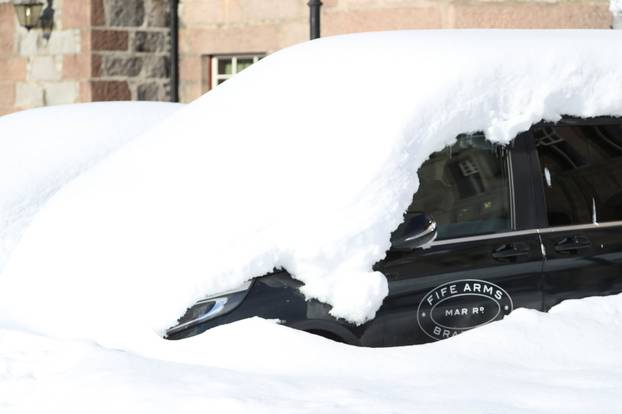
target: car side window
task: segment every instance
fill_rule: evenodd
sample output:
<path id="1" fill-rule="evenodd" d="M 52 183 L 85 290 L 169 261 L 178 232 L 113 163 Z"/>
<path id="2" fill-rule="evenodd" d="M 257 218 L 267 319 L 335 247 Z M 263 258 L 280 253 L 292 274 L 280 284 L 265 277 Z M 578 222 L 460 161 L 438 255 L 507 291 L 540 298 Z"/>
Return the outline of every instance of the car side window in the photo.
<path id="1" fill-rule="evenodd" d="M 547 126 L 533 130 L 540 163 L 545 195 L 546 209 L 549 226 L 562 226 L 622 220 L 622 127 L 618 125 L 599 125 L 597 126 Z"/>
<path id="2" fill-rule="evenodd" d="M 437 240 L 508 231 L 511 227 L 509 196 L 509 184 L 505 151 L 499 146 L 491 143 L 481 134 L 476 134 L 459 136 L 455 144 L 431 155 L 418 171 L 420 185 L 406 214 L 405 219 L 424 213 L 432 218 L 437 224 Z"/>

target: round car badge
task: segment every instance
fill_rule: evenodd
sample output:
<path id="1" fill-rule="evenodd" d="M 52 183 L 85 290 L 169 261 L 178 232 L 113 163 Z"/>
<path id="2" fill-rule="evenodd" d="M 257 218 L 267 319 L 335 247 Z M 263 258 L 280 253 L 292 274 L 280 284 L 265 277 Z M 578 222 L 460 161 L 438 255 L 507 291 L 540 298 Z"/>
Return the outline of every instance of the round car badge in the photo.
<path id="1" fill-rule="evenodd" d="M 425 294 L 418 307 L 417 318 L 419 326 L 426 335 L 436 340 L 444 339 L 458 334 L 470 329 L 501 319 L 513 310 L 513 301 L 506 291 L 497 285 L 483 280 L 471 279 L 465 279 L 445 283 L 431 290 Z"/>

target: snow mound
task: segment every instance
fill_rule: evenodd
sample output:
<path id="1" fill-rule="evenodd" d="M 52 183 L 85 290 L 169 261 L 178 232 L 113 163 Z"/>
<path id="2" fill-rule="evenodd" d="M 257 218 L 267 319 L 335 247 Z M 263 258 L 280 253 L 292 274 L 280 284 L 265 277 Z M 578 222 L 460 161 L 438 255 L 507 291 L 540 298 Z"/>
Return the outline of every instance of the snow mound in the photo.
<path id="1" fill-rule="evenodd" d="M 280 266 L 304 283 L 304 295 L 332 304 L 332 314 L 360 324 L 373 316 L 388 291 L 385 277 L 371 268 L 388 250 L 390 233 L 398 225 L 418 185 L 416 171 L 431 153 L 453 142 L 459 133 L 483 131 L 491 141 L 505 143 L 540 119 L 558 120 L 562 114 L 577 116 L 622 115 L 622 33 L 610 31 L 417 31 L 360 34 L 316 40 L 276 52 L 212 91 L 71 182 L 49 200 L 23 236 L 0 280 L 0 317 L 6 322 L 59 336 L 90 338 L 117 348 L 146 348 L 199 297 L 233 287 Z"/>
<path id="2" fill-rule="evenodd" d="M 610 297 L 565 302 L 547 314 L 531 310 L 519 309 L 504 319 L 444 341 L 428 345 L 377 349 L 351 347 L 255 318 L 216 328 L 186 341 L 164 341 L 147 356 L 101 348 L 93 343 L 52 339 L 0 328 L 0 405 L 3 413 L 145 412 L 156 413 L 211 411 L 237 413 L 452 413 L 615 413 L 622 403 L 622 357 L 618 349 L 622 339 L 622 295 Z"/>
<path id="3" fill-rule="evenodd" d="M 178 104 L 162 103 L 113 102 L 55 106 L 19 112 L 0 118 L 0 274 L 10 253 L 34 215 L 49 198 L 64 184 L 151 126 L 183 106 Z"/>

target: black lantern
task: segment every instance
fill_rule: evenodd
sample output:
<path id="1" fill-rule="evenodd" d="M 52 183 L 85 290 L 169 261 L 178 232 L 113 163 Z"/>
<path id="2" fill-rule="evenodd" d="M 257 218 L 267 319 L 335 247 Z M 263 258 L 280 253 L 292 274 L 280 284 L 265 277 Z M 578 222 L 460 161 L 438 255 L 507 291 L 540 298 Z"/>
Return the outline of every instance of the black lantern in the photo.
<path id="1" fill-rule="evenodd" d="M 54 12 L 52 4 L 52 0 L 47 0 L 47 6 L 44 11 L 44 3 L 36 0 L 14 0 L 13 3 L 17 18 L 21 26 L 25 27 L 28 30 L 38 27 L 42 29 L 44 38 L 48 39 L 54 26 Z"/>
<path id="2" fill-rule="evenodd" d="M 37 26 L 39 23 L 44 4 L 39 2 L 14 2 L 14 8 L 20 25 L 24 27 L 29 30 Z"/>

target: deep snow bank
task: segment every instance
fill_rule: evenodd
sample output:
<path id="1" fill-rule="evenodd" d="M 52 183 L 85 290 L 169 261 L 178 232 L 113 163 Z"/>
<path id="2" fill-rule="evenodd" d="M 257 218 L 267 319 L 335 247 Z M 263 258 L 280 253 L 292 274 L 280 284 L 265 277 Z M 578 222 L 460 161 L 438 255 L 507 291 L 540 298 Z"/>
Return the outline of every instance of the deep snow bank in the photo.
<path id="1" fill-rule="evenodd" d="M 389 247 L 389 234 L 398 224 L 418 185 L 416 170 L 429 155 L 452 141 L 458 133 L 483 130 L 491 141 L 505 142 L 541 119 L 556 120 L 563 114 L 579 116 L 622 115 L 622 33 L 611 31 L 424 31 L 362 34 L 323 39 L 295 46 L 271 55 L 175 114 L 166 122 L 63 188 L 42 210 L 24 236 L 0 280 L 0 312 L 4 320 L 59 335 L 86 337 L 119 347 L 135 345 L 172 325 L 185 308 L 202 295 L 229 288 L 281 265 L 305 283 L 304 294 L 333 304 L 333 314 L 359 323 L 373 316 L 387 291 L 384 276 L 370 269 Z M 77 293 L 56 301 L 69 286 Z"/>
<path id="2" fill-rule="evenodd" d="M 64 184 L 120 146 L 182 107 L 182 105 L 166 103 L 108 102 L 58 106 L 34 109 L 0 117 L 0 274 L 11 250 L 38 209 Z"/>
<path id="3" fill-rule="evenodd" d="M 351 347 L 258 319 L 251 319 L 220 327 L 185 341 L 163 341 L 158 355 L 143 356 L 101 348 L 89 342 L 57 340 L 0 328 L 0 406 L 3 414 L 30 413 L 99 413 L 122 412 L 179 413 L 203 411 L 237 413 L 484 413 L 617 413 L 622 402 L 622 357 L 618 349 L 622 339 L 622 296 L 563 302 L 547 314 L 521 308 L 505 319 L 438 343 L 410 347 L 375 349 Z"/>

